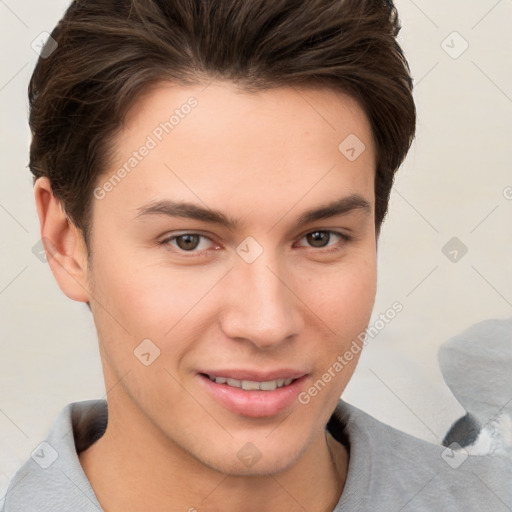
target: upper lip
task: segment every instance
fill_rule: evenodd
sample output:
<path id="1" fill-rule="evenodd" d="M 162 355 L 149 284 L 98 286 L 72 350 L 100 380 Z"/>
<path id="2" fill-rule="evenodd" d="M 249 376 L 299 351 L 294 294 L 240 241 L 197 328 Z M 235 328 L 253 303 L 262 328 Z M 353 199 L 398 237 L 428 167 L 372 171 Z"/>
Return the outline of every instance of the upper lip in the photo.
<path id="1" fill-rule="evenodd" d="M 294 369 L 281 369 L 265 372 L 253 370 L 231 369 L 221 369 L 217 370 L 206 370 L 198 372 L 214 377 L 230 378 L 242 381 L 244 380 L 249 381 L 262 382 L 271 381 L 279 379 L 296 379 L 302 377 L 308 373 L 306 372 Z"/>

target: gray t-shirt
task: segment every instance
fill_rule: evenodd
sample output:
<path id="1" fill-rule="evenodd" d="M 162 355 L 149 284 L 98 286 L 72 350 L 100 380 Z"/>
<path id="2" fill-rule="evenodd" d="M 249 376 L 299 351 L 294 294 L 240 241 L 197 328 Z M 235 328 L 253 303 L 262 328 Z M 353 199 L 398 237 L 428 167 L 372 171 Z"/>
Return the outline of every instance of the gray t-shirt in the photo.
<path id="1" fill-rule="evenodd" d="M 327 426 L 334 438 L 348 447 L 350 454 L 347 478 L 341 498 L 333 512 L 459 512 L 504 512 L 512 510 L 512 462 L 503 456 L 469 456 L 463 451 L 455 451 L 420 440 L 382 423 L 360 410 L 340 400 Z M 1 512 L 97 512 L 102 510 L 91 486 L 80 464 L 77 454 L 95 442 L 105 431 L 108 415 L 107 402 L 103 400 L 88 400 L 68 404 L 59 414 L 53 424 L 46 439 L 11 479 L 3 505 L 0 501 Z"/>

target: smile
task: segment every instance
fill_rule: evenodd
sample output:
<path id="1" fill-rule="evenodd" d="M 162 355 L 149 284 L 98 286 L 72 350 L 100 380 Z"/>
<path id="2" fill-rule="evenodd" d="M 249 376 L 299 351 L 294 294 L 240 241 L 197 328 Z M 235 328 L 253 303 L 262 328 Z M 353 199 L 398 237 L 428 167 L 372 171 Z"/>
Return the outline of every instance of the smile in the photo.
<path id="1" fill-rule="evenodd" d="M 214 402 L 238 415 L 255 418 L 272 417 L 285 410 L 289 410 L 297 401 L 297 396 L 303 392 L 310 375 L 300 370 L 282 368 L 264 372 L 245 369 L 231 369 L 205 370 L 196 374 L 199 378 L 200 385 Z"/>

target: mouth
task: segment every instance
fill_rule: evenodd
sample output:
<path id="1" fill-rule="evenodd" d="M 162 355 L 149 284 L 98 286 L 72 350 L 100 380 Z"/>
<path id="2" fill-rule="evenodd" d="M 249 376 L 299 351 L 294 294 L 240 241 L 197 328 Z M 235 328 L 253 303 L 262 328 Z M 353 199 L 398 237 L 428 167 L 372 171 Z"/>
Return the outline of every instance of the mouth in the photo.
<path id="1" fill-rule="evenodd" d="M 211 398 L 219 405 L 238 415 L 255 418 L 274 416 L 291 407 L 296 401 L 298 395 L 303 389 L 308 378 L 308 374 L 299 371 L 281 371 L 263 374 L 254 372 L 232 370 L 230 371 L 211 371 L 201 372 L 197 374 L 203 387 Z"/>

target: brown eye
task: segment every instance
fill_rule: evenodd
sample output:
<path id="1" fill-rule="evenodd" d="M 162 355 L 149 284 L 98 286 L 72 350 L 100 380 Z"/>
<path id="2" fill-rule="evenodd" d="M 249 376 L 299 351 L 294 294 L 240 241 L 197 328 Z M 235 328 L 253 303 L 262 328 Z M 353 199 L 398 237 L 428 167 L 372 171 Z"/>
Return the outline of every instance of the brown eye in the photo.
<path id="1" fill-rule="evenodd" d="M 199 243 L 201 236 L 193 234 L 186 234 L 175 237 L 177 246 L 184 251 L 188 251 L 196 249 Z"/>
<path id="2" fill-rule="evenodd" d="M 207 249 L 213 244 L 212 240 L 206 236 L 198 233 L 184 233 L 170 236 L 159 242 L 161 246 L 170 246 L 174 252 L 181 253 L 191 253 L 198 256 L 206 253 Z"/>
<path id="3" fill-rule="evenodd" d="M 316 230 L 304 235 L 300 240 L 306 240 L 308 248 L 319 249 L 318 253 L 333 252 L 343 249 L 345 244 L 353 240 L 352 236 L 340 232 L 328 230 Z M 301 244 L 302 248 L 307 246 Z"/>
<path id="4" fill-rule="evenodd" d="M 325 247 L 330 240 L 331 236 L 331 232 L 325 231 L 314 231 L 316 232 L 309 233 L 306 237 L 311 246 L 316 247 Z"/>

